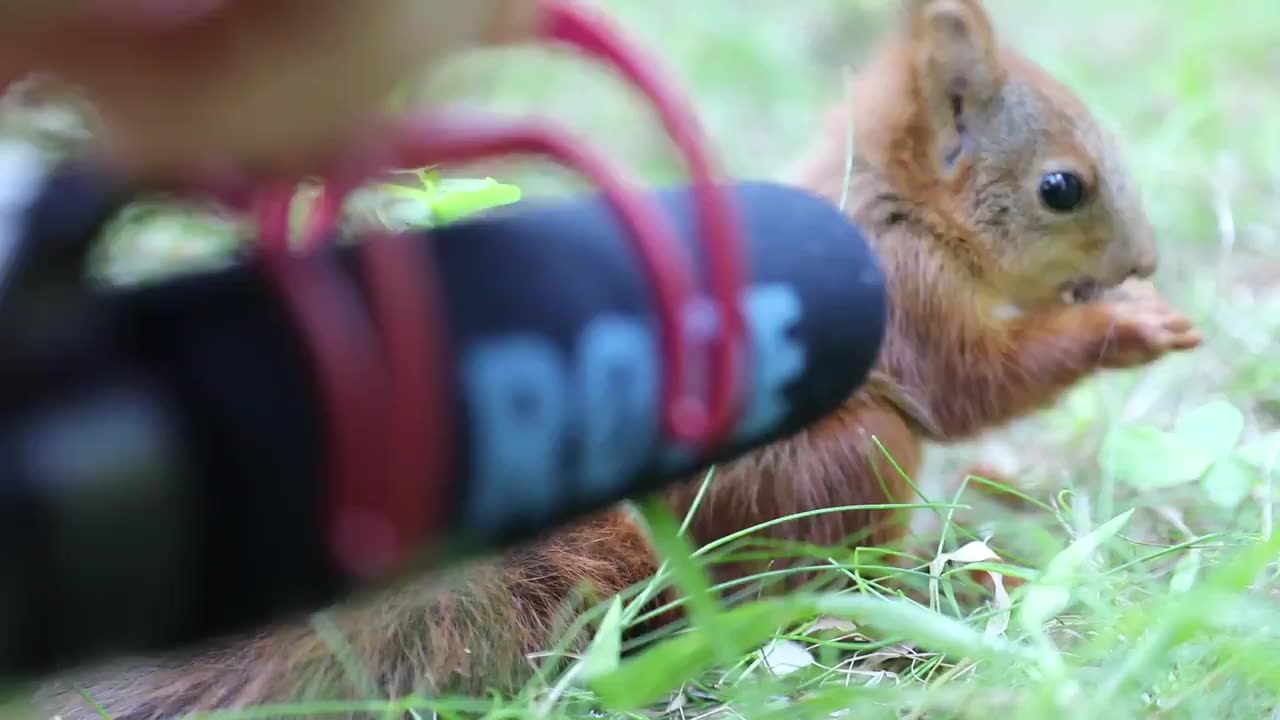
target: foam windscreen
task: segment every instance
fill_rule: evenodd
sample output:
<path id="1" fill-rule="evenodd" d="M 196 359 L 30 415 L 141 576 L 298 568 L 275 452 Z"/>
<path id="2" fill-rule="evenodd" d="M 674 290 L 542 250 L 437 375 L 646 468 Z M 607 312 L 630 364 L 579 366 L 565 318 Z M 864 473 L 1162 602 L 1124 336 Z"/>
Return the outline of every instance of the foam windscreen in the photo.
<path id="1" fill-rule="evenodd" d="M 102 654 L 163 650 L 331 604 L 350 589 L 328 553 L 325 430 L 307 355 L 263 274 L 250 263 L 225 268 L 101 291 L 96 300 L 108 309 L 111 358 L 67 357 L 38 379 L 0 378 L 0 472 L 0 674 L 41 672 Z M 445 521 L 425 542 L 423 570 L 531 537 L 598 508 L 693 476 L 701 469 L 794 432 L 837 408 L 864 381 L 878 353 L 887 313 L 883 279 L 866 239 L 832 204 L 798 189 L 761 181 L 726 187 L 741 218 L 748 281 L 741 299 L 752 343 L 743 377 L 741 417 L 729 442 L 713 448 L 680 447 L 660 432 L 660 350 L 651 293 L 628 239 L 601 198 L 525 202 L 437 229 L 421 239 L 443 285 L 443 312 L 449 341 L 453 466 L 432 497 Z M 695 259 L 697 219 L 693 199 L 683 187 L 655 193 Z M 46 192 L 42 214 L 54 217 L 59 204 L 91 201 L 92 183 L 63 183 L 55 199 Z M 355 251 L 341 244 L 333 248 L 355 283 L 360 284 Z"/>

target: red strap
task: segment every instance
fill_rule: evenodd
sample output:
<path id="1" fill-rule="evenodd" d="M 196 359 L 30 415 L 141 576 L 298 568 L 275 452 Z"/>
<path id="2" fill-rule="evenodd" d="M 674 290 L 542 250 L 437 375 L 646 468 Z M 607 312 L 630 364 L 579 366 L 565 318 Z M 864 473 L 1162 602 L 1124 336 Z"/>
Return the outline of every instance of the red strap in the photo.
<path id="1" fill-rule="evenodd" d="M 707 400 L 678 384 L 679 394 L 668 399 L 665 412 L 670 433 L 679 440 L 708 445 L 721 441 L 730 431 L 740 408 L 737 402 L 738 379 L 750 369 L 740 360 L 746 346 L 746 328 L 739 297 L 744 281 L 737 220 L 726 195 L 717 189 L 695 114 L 656 70 L 656 61 L 628 43 L 604 14 L 564 0 L 545 0 L 544 36 L 575 48 L 614 67 L 649 100 L 688 165 L 701 220 L 701 237 L 709 270 L 711 295 L 718 307 L 718 327 L 710 341 L 712 361 L 709 371 L 712 386 Z M 683 314 L 676 319 L 664 318 L 664 322 L 674 321 L 686 342 L 695 339 L 683 331 Z M 682 356 L 682 349 L 668 350 Z"/>
<path id="2" fill-rule="evenodd" d="M 393 520 L 382 518 L 375 508 L 389 499 L 376 484 L 386 476 L 378 461 L 384 459 L 382 415 L 390 397 L 383 370 L 386 364 L 379 347 L 378 337 L 365 313 L 358 292 L 330 257 L 318 254 L 305 258 L 293 257 L 288 226 L 291 191 L 275 189 L 266 191 L 258 204 L 260 262 L 268 279 L 296 323 L 320 385 L 330 443 L 328 457 L 332 491 L 332 538 L 334 557 L 344 571 L 363 578 L 383 574 L 400 558 L 403 545 L 419 538 L 398 536 Z"/>
<path id="3" fill-rule="evenodd" d="M 298 246 L 306 258 L 295 258 L 287 223 L 294 184 L 256 194 L 261 260 L 271 282 L 295 320 L 314 363 L 328 423 L 334 554 L 344 570 L 361 578 L 382 575 L 429 535 L 445 528 L 446 481 L 452 468 L 448 330 L 443 323 L 438 284 L 421 270 L 432 267 L 427 249 L 410 238 L 382 235 L 366 238 L 359 252 L 372 300 L 369 313 L 325 246 L 336 231 L 343 200 L 352 189 L 385 169 L 427 166 L 509 154 L 538 154 L 575 169 L 597 186 L 631 236 L 655 295 L 663 355 L 661 400 L 666 431 L 679 441 L 700 444 L 719 442 L 731 429 L 736 415 L 740 373 L 747 372 L 745 328 L 738 300 L 743 274 L 736 219 L 726 198 L 715 186 L 694 116 L 635 49 L 627 45 L 602 17 L 558 0 L 545 2 L 543 36 L 610 63 L 649 98 L 688 163 L 698 202 L 711 297 L 718 306 L 718 324 L 709 338 L 695 338 L 687 325 L 695 301 L 694 263 L 678 246 L 671 224 L 654 201 L 580 140 L 540 123 L 513 124 L 482 117 L 425 116 L 390 125 L 380 147 L 365 149 L 357 167 L 340 177 L 327 178 Z M 690 350 L 709 345 L 709 398 L 695 391 L 688 375 L 703 353 Z"/>

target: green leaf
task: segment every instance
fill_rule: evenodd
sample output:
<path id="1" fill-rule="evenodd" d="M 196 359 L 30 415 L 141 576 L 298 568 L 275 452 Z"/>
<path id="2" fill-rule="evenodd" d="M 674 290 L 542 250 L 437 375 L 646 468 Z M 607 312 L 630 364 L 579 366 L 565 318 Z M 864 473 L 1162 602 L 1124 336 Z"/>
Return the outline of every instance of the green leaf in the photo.
<path id="1" fill-rule="evenodd" d="M 1121 482 L 1140 489 L 1159 489 L 1188 483 L 1200 478 L 1217 457 L 1199 445 L 1180 436 L 1149 425 L 1118 426 L 1109 433 L 1102 447 L 1100 461 L 1104 470 Z"/>
<path id="2" fill-rule="evenodd" d="M 438 223 L 446 224 L 480 211 L 517 202 L 521 199 L 521 192 L 518 187 L 499 183 L 491 178 L 480 180 L 443 180 L 437 186 L 435 195 L 431 201 L 431 209 Z"/>
<path id="3" fill-rule="evenodd" d="M 1131 508 L 1079 538 L 1058 554 L 1048 563 L 1042 576 L 1042 582 L 1047 584 L 1072 581 L 1077 571 L 1102 545 L 1120 532 L 1136 510 Z"/>
<path id="4" fill-rule="evenodd" d="M 1280 430 L 1267 434 L 1248 443 L 1237 450 L 1236 456 L 1243 461 L 1265 472 L 1271 465 L 1280 468 Z"/>
<path id="5" fill-rule="evenodd" d="M 1175 433 L 1184 439 L 1197 445 L 1205 452 L 1217 459 L 1230 453 L 1239 441 L 1244 429 L 1245 421 L 1243 413 L 1233 404 L 1224 400 L 1214 400 L 1181 415 L 1175 426 Z"/>
<path id="6" fill-rule="evenodd" d="M 421 186 L 417 187 L 396 183 L 381 183 L 379 190 L 393 200 L 381 209 L 396 223 L 412 227 L 428 228 L 450 223 L 480 211 L 517 202 L 523 195 L 517 186 L 500 183 L 492 178 L 455 178 L 441 179 L 435 169 L 425 168 L 392 171 L 396 174 L 415 176 Z"/>
<path id="7" fill-rule="evenodd" d="M 1023 602 L 1018 606 L 1018 622 L 1027 633 L 1037 634 L 1045 622 L 1062 611 L 1070 602 L 1072 588 L 1079 584 L 1079 569 L 1104 543 L 1114 537 L 1128 522 L 1135 510 L 1130 509 L 1096 528 L 1072 543 L 1050 560 L 1038 581 L 1025 587 Z"/>
<path id="8" fill-rule="evenodd" d="M 1031 585 L 1026 587 L 1021 602 L 1018 607 L 1018 617 L 1020 625 L 1029 632 L 1037 632 L 1043 624 L 1063 611 L 1069 605 L 1071 598 L 1070 588 L 1057 585 Z"/>
<path id="9" fill-rule="evenodd" d="M 1235 508 L 1246 499 L 1253 488 L 1260 480 L 1258 470 L 1248 464 L 1243 460 L 1234 456 L 1227 456 L 1215 461 L 1201 481 L 1201 488 L 1208 500 L 1219 507 L 1230 510 Z"/>
<path id="10" fill-rule="evenodd" d="M 619 667 L 621 653 L 622 615 L 622 602 L 620 596 L 615 596 L 596 634 L 587 650 L 583 659 L 582 677 L 587 681 L 614 671 Z"/>

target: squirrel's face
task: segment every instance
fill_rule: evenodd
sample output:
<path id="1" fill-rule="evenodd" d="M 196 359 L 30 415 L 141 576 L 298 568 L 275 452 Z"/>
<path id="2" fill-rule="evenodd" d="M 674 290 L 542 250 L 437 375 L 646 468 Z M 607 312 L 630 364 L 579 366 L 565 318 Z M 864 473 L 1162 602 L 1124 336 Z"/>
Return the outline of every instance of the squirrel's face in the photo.
<path id="1" fill-rule="evenodd" d="M 1029 60 L 999 46 L 989 17 L 978 0 L 908 0 L 905 32 L 890 44 L 866 72 L 854 102 L 859 146 L 904 196 L 935 212 L 936 235 L 950 240 L 960 261 L 1003 298 L 1023 308 L 1050 302 L 1086 300 L 1132 276 L 1150 276 L 1157 266 L 1153 231 L 1115 142 L 1074 94 Z"/>
<path id="2" fill-rule="evenodd" d="M 950 183 L 957 220 L 969 226 L 996 268 L 989 278 L 1017 304 L 1025 306 L 1056 300 L 1075 302 L 1090 300 L 1101 290 L 1118 285 L 1130 276 L 1148 277 L 1155 271 L 1157 261 L 1153 230 L 1117 144 L 1073 94 L 1027 60 L 1005 51 L 1001 58 L 1005 74 L 995 92 L 969 114 L 964 150 L 966 167 Z"/>

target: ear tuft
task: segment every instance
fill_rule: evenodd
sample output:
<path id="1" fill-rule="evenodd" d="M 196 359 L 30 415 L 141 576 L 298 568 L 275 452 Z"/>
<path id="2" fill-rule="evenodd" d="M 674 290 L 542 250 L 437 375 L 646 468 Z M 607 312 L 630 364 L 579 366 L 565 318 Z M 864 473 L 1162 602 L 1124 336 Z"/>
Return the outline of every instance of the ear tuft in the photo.
<path id="1" fill-rule="evenodd" d="M 993 28 L 989 18 L 981 5 L 973 0 L 913 0 L 911 18 L 912 37 L 921 65 L 920 70 L 928 76 L 928 86 L 960 95 L 971 101 L 981 101 L 995 92 L 1001 77 Z"/>
<path id="2" fill-rule="evenodd" d="M 915 61 L 916 85 L 921 96 L 920 100 L 940 143 L 944 167 L 952 165 L 963 151 L 968 117 L 975 106 L 981 105 L 997 93 L 1004 77 L 993 27 L 988 15 L 978 0 L 910 0 L 907 5 L 909 37 Z"/>

